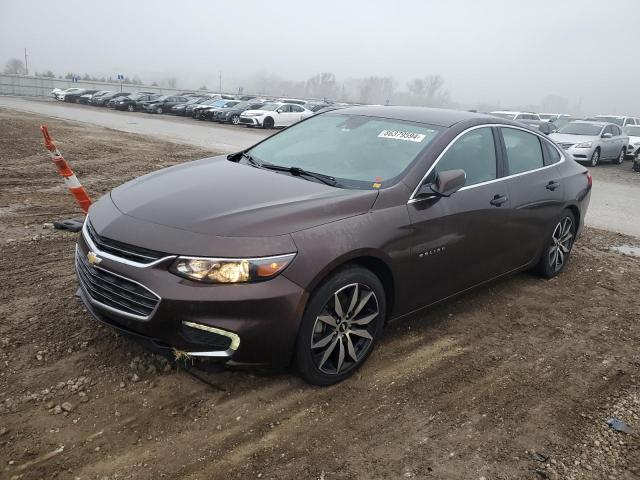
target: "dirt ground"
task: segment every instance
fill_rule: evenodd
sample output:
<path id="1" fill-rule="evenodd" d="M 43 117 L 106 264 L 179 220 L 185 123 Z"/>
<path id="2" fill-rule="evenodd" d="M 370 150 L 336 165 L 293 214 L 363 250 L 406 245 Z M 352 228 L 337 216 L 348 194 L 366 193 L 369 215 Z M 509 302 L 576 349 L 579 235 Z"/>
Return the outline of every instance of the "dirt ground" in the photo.
<path id="1" fill-rule="evenodd" d="M 158 168 L 211 154 L 206 151 L 106 129 L 0 110 L 0 401 L 0 478 L 5 479 L 378 479 L 640 479 L 640 258 L 614 253 L 609 247 L 640 240 L 600 230 L 586 229 L 577 244 L 567 269 L 558 279 L 547 281 L 523 273 L 387 327 L 383 341 L 356 376 L 332 388 L 309 387 L 292 373 L 269 374 L 247 371 L 197 372 L 204 382 L 92 321 L 75 296 L 76 285 L 72 260 L 76 235 L 47 228 L 52 221 L 79 213 L 43 148 L 37 125 L 47 123 L 61 150 L 94 198 L 128 179 Z M 614 432 L 604 421 L 615 416 L 633 428 L 632 433 Z"/>

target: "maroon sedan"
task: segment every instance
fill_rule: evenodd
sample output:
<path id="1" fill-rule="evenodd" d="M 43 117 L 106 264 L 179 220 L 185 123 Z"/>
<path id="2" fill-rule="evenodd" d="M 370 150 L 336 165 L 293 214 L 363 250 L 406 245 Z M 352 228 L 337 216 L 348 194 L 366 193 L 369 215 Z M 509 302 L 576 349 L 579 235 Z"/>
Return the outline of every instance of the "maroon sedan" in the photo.
<path id="1" fill-rule="evenodd" d="M 239 153 L 191 162 L 149 174 L 119 187 L 92 206 L 77 246 L 76 267 L 82 299 L 95 318 L 163 349 L 192 357 L 238 364 L 285 366 L 293 363 L 306 381 L 325 386 L 342 380 L 361 366 L 380 338 L 385 323 L 417 311 L 492 280 L 524 270 L 534 270 L 548 279 L 564 269 L 589 204 L 592 176 L 543 135 L 518 123 L 474 113 L 422 108 L 388 107 L 350 107 L 313 116 Z"/>

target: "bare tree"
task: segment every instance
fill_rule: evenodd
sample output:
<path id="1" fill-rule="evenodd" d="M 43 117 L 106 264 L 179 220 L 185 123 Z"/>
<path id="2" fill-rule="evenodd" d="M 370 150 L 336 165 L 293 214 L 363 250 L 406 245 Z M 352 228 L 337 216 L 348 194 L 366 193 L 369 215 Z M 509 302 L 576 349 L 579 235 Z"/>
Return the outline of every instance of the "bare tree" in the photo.
<path id="1" fill-rule="evenodd" d="M 305 95 L 314 98 L 336 98 L 338 93 L 338 88 L 335 75 L 329 72 L 325 72 L 317 74 L 306 81 L 305 90 Z"/>
<path id="2" fill-rule="evenodd" d="M 202 85 L 199 89 L 199 90 L 203 90 L 204 91 L 208 90 L 207 86 L 206 85 Z"/>
<path id="3" fill-rule="evenodd" d="M 380 77 L 373 76 L 359 79 L 356 82 L 358 93 L 359 102 L 364 103 L 374 103 L 385 104 L 391 101 L 391 99 L 395 90 L 395 80 L 391 77 Z"/>
<path id="4" fill-rule="evenodd" d="M 444 84 L 444 80 L 442 76 L 436 74 L 414 79 L 407 83 L 407 88 L 412 97 L 412 103 L 436 107 L 447 106 L 450 102 L 449 92 L 441 89 Z"/>
<path id="5" fill-rule="evenodd" d="M 12 58 L 7 61 L 5 66 L 4 73 L 9 74 L 25 74 L 26 70 L 23 61 L 17 58 Z"/>

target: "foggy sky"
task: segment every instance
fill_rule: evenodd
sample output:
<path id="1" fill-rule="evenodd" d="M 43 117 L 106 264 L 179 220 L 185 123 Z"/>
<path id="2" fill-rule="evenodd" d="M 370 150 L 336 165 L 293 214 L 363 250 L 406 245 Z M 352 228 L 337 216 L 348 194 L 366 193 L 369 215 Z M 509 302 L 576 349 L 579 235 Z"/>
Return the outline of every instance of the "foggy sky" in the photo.
<path id="1" fill-rule="evenodd" d="M 11 57 L 22 58 L 24 46 L 28 49 L 30 72 L 51 69 L 58 75 L 71 71 L 95 75 L 138 74 L 146 83 L 174 75 L 182 88 L 196 88 L 205 82 L 211 88 L 218 86 L 218 71 L 222 71 L 224 90 L 234 90 L 255 71 L 274 73 L 286 79 L 304 80 L 319 72 L 333 72 L 339 80 L 373 75 L 394 77 L 403 91 L 409 79 L 432 74 L 442 75 L 453 100 L 466 106 L 484 102 L 507 107 L 537 103 L 548 94 L 562 95 L 585 112 L 640 114 L 640 56 L 639 0 L 414 0 L 408 1 L 322 0 L 223 1 L 201 0 L 132 0 L 86 1 L 0 0 L 0 68 Z"/>

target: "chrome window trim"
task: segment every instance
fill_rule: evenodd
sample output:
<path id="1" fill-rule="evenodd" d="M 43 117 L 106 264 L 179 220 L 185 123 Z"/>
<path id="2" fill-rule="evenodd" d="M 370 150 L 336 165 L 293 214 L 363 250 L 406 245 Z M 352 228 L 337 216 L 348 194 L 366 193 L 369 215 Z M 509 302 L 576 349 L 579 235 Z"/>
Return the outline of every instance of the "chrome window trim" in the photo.
<path id="1" fill-rule="evenodd" d="M 78 282 L 82 290 L 91 304 L 100 308 L 127 318 L 142 321 L 148 321 L 154 316 L 160 305 L 162 298 L 156 293 L 141 283 L 134 280 L 98 266 L 93 265 L 92 268 L 98 269 L 127 281 L 134 283 L 143 288 L 157 298 L 158 302 L 150 314 L 146 316 L 131 314 L 105 304 L 93 298 L 90 293 L 84 287 L 82 281 L 79 280 Z M 76 243 L 75 257 L 76 271 L 79 268 L 77 264 L 80 253 L 80 249 Z"/>
<path id="2" fill-rule="evenodd" d="M 119 257 L 101 250 L 95 245 L 87 231 L 87 224 L 90 218 L 87 216 L 83 225 L 82 231 L 83 237 L 90 249 L 92 251 L 102 258 L 121 263 L 134 267 L 141 268 L 146 268 L 151 267 L 168 260 L 176 258 L 176 255 L 172 255 L 166 256 L 149 263 L 141 263 Z"/>
<path id="3" fill-rule="evenodd" d="M 448 144 L 438 156 L 434 162 L 420 181 L 412 193 L 407 203 L 409 204 L 435 197 L 435 196 L 428 196 L 420 198 L 415 197 L 420 187 L 452 145 L 462 136 L 471 131 L 482 128 L 491 128 L 495 127 L 502 128 L 511 128 L 524 131 L 537 136 L 543 141 L 545 141 L 554 148 L 562 156 L 560 161 L 540 168 L 498 178 L 484 182 L 462 187 L 459 191 L 463 191 L 493 183 L 502 181 L 521 176 L 540 171 L 559 165 L 566 160 L 564 153 L 552 142 L 543 135 L 534 131 L 518 126 L 504 124 L 492 123 L 472 126 L 461 132 Z"/>

